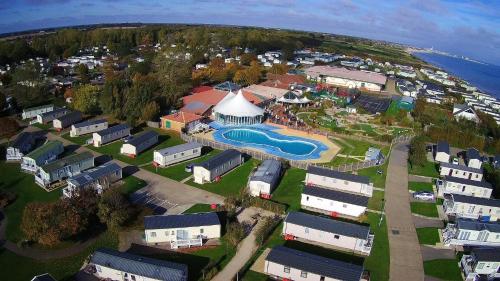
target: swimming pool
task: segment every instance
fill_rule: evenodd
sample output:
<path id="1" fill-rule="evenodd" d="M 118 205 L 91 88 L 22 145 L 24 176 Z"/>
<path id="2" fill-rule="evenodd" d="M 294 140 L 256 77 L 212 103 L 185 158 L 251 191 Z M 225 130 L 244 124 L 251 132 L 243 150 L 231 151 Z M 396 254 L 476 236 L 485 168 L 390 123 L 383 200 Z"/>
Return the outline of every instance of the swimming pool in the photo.
<path id="1" fill-rule="evenodd" d="M 214 132 L 213 137 L 217 141 L 241 147 L 248 147 L 258 149 L 270 154 L 292 160 L 307 160 L 320 158 L 320 153 L 328 149 L 326 145 L 319 141 L 299 137 L 280 134 L 267 127 L 259 127 L 245 126 L 243 127 L 229 127 L 219 128 Z"/>

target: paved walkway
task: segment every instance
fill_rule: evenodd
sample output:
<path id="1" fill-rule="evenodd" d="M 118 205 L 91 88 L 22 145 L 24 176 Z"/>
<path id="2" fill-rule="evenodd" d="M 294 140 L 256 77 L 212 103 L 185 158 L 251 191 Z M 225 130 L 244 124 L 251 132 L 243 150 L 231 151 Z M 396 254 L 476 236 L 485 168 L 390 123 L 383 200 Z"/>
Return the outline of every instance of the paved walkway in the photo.
<path id="1" fill-rule="evenodd" d="M 424 280 L 423 261 L 419 243 L 411 214 L 409 196 L 407 183 L 408 183 L 407 161 L 408 151 L 408 143 L 403 143 L 395 146 L 391 154 L 388 165 L 385 196 L 386 203 L 385 210 L 387 219 L 390 254 L 390 280 L 405 280 L 409 281 L 413 280 L 420 281 Z"/>
<path id="2" fill-rule="evenodd" d="M 444 228 L 444 224 L 442 220 L 438 218 L 433 218 L 417 216 L 413 215 L 413 221 L 416 228 L 430 227 L 443 228 Z"/>
<path id="3" fill-rule="evenodd" d="M 417 175 L 411 175 L 410 173 L 409 177 L 409 181 L 414 182 L 419 182 L 432 183 L 432 177 L 421 176 Z"/>
<path id="4" fill-rule="evenodd" d="M 456 259 L 456 255 L 454 250 L 452 249 L 448 249 L 432 247 L 427 245 L 422 245 L 421 248 L 422 257 L 424 261 L 439 259 Z"/>

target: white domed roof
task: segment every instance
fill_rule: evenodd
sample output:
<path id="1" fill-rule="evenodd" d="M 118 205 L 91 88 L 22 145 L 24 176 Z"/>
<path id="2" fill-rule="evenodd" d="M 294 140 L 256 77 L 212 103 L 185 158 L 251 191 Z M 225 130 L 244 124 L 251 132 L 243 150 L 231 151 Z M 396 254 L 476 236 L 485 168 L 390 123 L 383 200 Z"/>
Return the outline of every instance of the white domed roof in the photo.
<path id="1" fill-rule="evenodd" d="M 240 89 L 236 95 L 229 96 L 229 94 L 217 104 L 214 108 L 214 112 L 226 115 L 240 117 L 252 117 L 262 115 L 264 115 L 264 110 L 248 101 L 243 95 L 242 91 Z"/>
<path id="2" fill-rule="evenodd" d="M 214 112 L 218 112 L 218 110 L 224 107 L 224 103 L 228 100 L 229 100 L 235 97 L 236 95 L 231 91 L 229 92 L 224 97 L 224 98 L 217 103 L 213 109 Z"/>

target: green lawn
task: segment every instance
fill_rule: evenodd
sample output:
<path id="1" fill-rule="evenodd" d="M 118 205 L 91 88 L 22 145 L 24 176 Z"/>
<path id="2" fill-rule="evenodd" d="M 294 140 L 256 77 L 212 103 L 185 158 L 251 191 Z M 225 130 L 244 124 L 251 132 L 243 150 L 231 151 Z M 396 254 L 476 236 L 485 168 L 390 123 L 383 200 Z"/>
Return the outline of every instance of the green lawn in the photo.
<path id="1" fill-rule="evenodd" d="M 368 204 L 368 208 L 372 210 L 374 210 L 381 211 L 383 207 L 383 202 L 382 204 L 384 198 L 385 192 L 376 190 L 373 192 L 373 196 L 369 199 Z"/>
<path id="2" fill-rule="evenodd" d="M 435 244 L 440 242 L 438 229 L 433 227 L 426 227 L 422 228 L 418 228 L 416 229 L 418 237 L 420 244 L 435 245 Z"/>
<path id="3" fill-rule="evenodd" d="M 129 176 L 127 177 L 122 179 L 123 183 L 123 184 L 120 188 L 121 193 L 126 194 L 131 194 L 147 185 L 147 184 L 148 183 L 143 180 L 133 176 Z"/>
<path id="4" fill-rule="evenodd" d="M 44 261 L 39 261 L 32 259 L 19 256 L 3 248 L 0 249 L 0 268 L 2 268 L 2 280 L 19 281 L 31 280 L 33 276 L 45 273 L 49 273 L 58 280 L 74 280 L 73 275 L 78 272 L 84 261 L 88 256 L 98 248 L 104 247 L 117 249 L 118 245 L 118 235 L 109 231 L 104 233 L 90 246 L 82 252 L 76 255 L 67 258 Z"/>
<path id="5" fill-rule="evenodd" d="M 415 182 L 409 182 L 408 184 L 408 188 L 411 190 L 416 191 L 433 191 L 433 183 Z"/>
<path id="6" fill-rule="evenodd" d="M 52 122 L 50 122 L 46 124 L 36 123 L 35 123 L 30 126 L 33 126 L 43 130 L 51 130 L 53 129 Z"/>
<path id="7" fill-rule="evenodd" d="M 186 183 L 192 186 L 212 192 L 224 196 L 235 195 L 239 194 L 241 190 L 245 188 L 250 174 L 254 168 L 258 165 L 260 161 L 253 159 L 248 160 L 242 165 L 238 167 L 226 174 L 222 176 L 222 179 L 218 182 L 206 183 L 201 185 L 193 182 L 193 178 Z"/>
<path id="8" fill-rule="evenodd" d="M 154 150 L 160 149 L 173 146 L 184 143 L 184 142 L 177 133 L 171 131 L 167 132 L 162 130 L 149 128 L 148 130 L 154 130 L 159 133 L 159 137 L 158 144 L 142 152 L 135 158 L 133 158 L 120 154 L 120 148 L 124 142 L 120 140 L 100 147 L 88 146 L 91 149 L 103 154 L 111 155 L 115 159 L 117 159 L 132 165 L 140 165 L 152 162 L 153 158 L 153 154 Z"/>
<path id="9" fill-rule="evenodd" d="M 387 231 L 387 227 L 385 217 L 379 228 L 380 214 L 368 213 L 368 223 L 370 224 L 370 228 L 371 232 L 375 234 L 375 239 L 374 244 L 371 251 L 370 256 L 365 259 L 364 266 L 365 269 L 370 271 L 370 280 L 376 281 L 389 280 L 389 269 L 390 261 L 389 244 Z"/>
<path id="10" fill-rule="evenodd" d="M 212 212 L 215 210 L 211 209 L 211 204 L 203 204 L 199 203 L 194 205 L 187 210 L 182 213 L 185 214 L 198 213 L 205 212 Z"/>
<path id="11" fill-rule="evenodd" d="M 376 166 L 359 170 L 357 171 L 358 175 L 366 176 L 370 178 L 370 180 L 373 184 L 374 187 L 385 189 L 386 175 L 387 173 L 388 159 L 387 159 L 385 164 L 384 164 L 380 166 Z M 382 171 L 382 175 L 378 173 L 379 170 Z"/>
<path id="12" fill-rule="evenodd" d="M 288 206 L 288 211 L 295 211 L 300 209 L 300 205 L 301 195 L 304 183 L 303 182 L 305 179 L 306 171 L 301 169 L 295 168 L 289 168 L 286 172 L 278 186 L 272 194 L 272 200 L 277 202 L 282 203 Z"/>
<path id="13" fill-rule="evenodd" d="M 425 275 L 427 275 L 438 278 L 444 280 L 463 281 L 461 274 L 458 264 L 459 261 L 456 259 L 439 259 L 437 260 L 424 261 L 424 269 Z"/>
<path id="14" fill-rule="evenodd" d="M 161 167 L 156 168 L 150 165 L 142 167 L 152 172 L 166 177 L 175 180 L 180 181 L 190 176 L 193 173 L 186 172 L 185 169 L 186 164 L 191 163 L 199 163 L 204 161 L 216 155 L 222 151 L 219 150 L 213 150 L 208 153 L 198 158 L 190 160 L 171 166 L 164 168 L 159 168 Z"/>
<path id="15" fill-rule="evenodd" d="M 427 161 L 424 165 L 425 166 L 412 166 L 408 164 L 409 173 L 411 174 L 436 178 L 440 176 L 439 175 L 437 168 L 437 164 L 430 162 Z"/>
<path id="16" fill-rule="evenodd" d="M 411 202 L 411 209 L 412 213 L 418 214 L 429 217 L 438 217 L 438 213 L 436 204 L 432 203 L 420 202 Z"/>
<path id="17" fill-rule="evenodd" d="M 69 132 L 62 135 L 61 136 L 61 137 L 74 143 L 80 145 L 85 145 L 87 140 L 92 138 L 92 134 L 89 134 L 75 137 L 71 137 Z"/>
<path id="18" fill-rule="evenodd" d="M 242 280 L 245 281 L 263 281 L 272 280 L 265 274 L 261 273 L 250 270 L 246 272 Z"/>
<path id="19" fill-rule="evenodd" d="M 399 111 L 398 102 L 396 101 L 392 101 L 390 105 L 385 114 L 388 116 L 396 116 Z"/>

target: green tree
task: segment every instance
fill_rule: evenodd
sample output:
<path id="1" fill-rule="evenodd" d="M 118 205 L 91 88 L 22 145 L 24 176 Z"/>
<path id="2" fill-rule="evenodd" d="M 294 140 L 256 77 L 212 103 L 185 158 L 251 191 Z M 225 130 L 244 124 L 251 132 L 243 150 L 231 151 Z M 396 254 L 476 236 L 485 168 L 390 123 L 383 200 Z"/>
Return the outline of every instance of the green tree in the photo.
<path id="1" fill-rule="evenodd" d="M 81 82 L 84 83 L 89 83 L 90 81 L 89 71 L 88 67 L 84 64 L 79 64 L 77 68 L 77 73 L 80 78 Z"/>
<path id="2" fill-rule="evenodd" d="M 130 204 L 127 199 L 118 189 L 114 188 L 108 188 L 101 196 L 98 206 L 98 216 L 101 222 L 105 224 L 111 228 L 116 229 L 123 225 L 129 220 L 132 214 Z"/>
<path id="3" fill-rule="evenodd" d="M 0 92 L 0 112 L 4 110 L 7 106 L 7 103 L 5 94 L 2 92 Z"/>
<path id="4" fill-rule="evenodd" d="M 72 105 L 74 109 L 78 110 L 85 113 L 96 113 L 99 109 L 99 88 L 96 86 L 87 84 L 76 87 L 73 91 L 72 95 L 73 97 L 73 101 Z"/>
<path id="5" fill-rule="evenodd" d="M 411 142 L 410 141 L 409 154 L 409 161 L 412 166 L 424 166 L 427 161 L 426 158 L 426 149 L 425 138 L 422 136 L 418 136 L 414 138 L 413 138 Z"/>
<path id="6" fill-rule="evenodd" d="M 142 110 L 142 120 L 147 121 L 153 121 L 157 119 L 159 115 L 160 111 L 160 108 L 158 104 L 154 101 L 152 101 L 145 105 L 143 109 Z"/>

